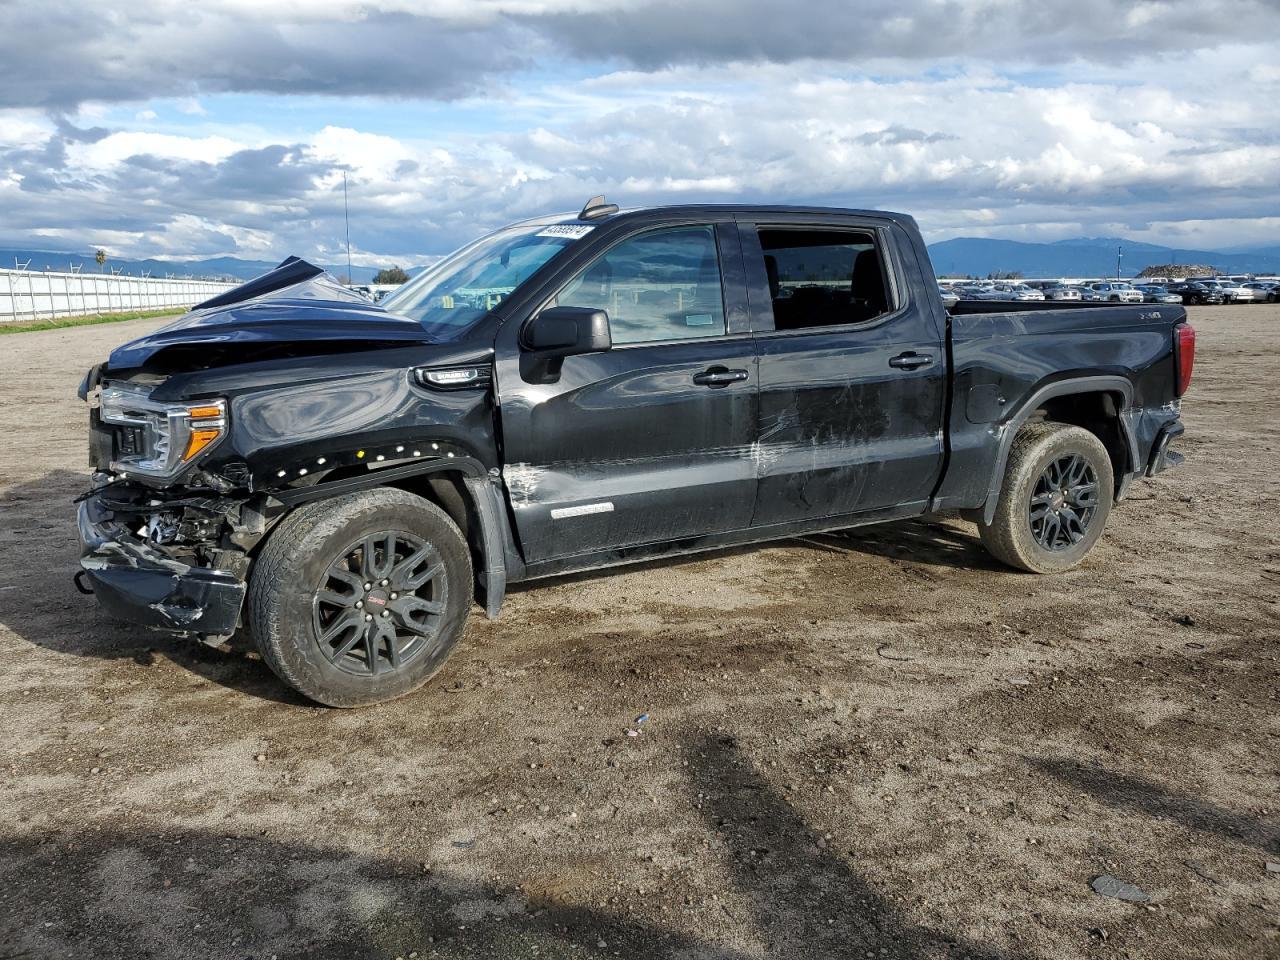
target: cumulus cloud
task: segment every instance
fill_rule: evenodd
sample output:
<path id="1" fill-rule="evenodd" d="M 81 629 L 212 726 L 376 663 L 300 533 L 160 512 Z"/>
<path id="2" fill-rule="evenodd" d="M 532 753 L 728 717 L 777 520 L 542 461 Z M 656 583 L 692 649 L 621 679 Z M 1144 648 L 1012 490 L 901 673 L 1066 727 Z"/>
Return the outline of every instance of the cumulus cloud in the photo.
<path id="1" fill-rule="evenodd" d="M 1280 210 L 1280 73 L 1265 64 L 1279 16 L 1276 3 L 971 0 L 874 0 L 792 6 L 747 0 L 670 4 L 663 0 L 360 0 L 297 0 L 269 5 L 240 0 L 151 0 L 125 16 L 62 4 L 30 23 L 0 9 L 0 199 L 5 243 L 111 243 L 116 253 L 335 257 L 342 246 L 342 179 L 347 174 L 357 259 L 423 260 L 510 219 L 578 206 L 601 189 L 625 203 L 746 200 L 897 208 L 914 214 L 933 239 L 973 233 L 1035 239 L 1124 232 L 1151 239 L 1176 224 L 1217 244 L 1268 239 Z M 378 119 L 291 123 L 286 129 L 221 119 L 220 98 L 247 92 L 419 102 L 461 97 L 468 122 L 450 130 L 379 128 Z M 110 101 L 140 102 L 112 113 Z"/>
<path id="2" fill-rule="evenodd" d="M 74 1 L 43 9 L 38 17 L 16 4 L 0 4 L 0 106 L 33 106 L 67 110 L 87 101 L 137 101 L 159 96 L 192 98 L 218 93 L 255 92 L 282 94 L 380 95 L 454 98 L 481 90 L 490 78 L 528 65 L 532 39 L 514 23 L 495 22 L 475 27 L 427 16 L 370 9 L 354 21 L 323 19 L 285 8 L 277 15 L 267 3 L 239 10 L 205 4 L 137 3 L 124 10 L 101 10 L 97 5 Z"/>
<path id="3" fill-rule="evenodd" d="M 932 0 L 812 0 L 800 6 L 769 0 L 553 0 L 304 0 L 267 4 L 242 0 L 210 0 L 197 4 L 167 0 L 140 0 L 118 11 L 82 0 L 70 0 L 42 9 L 37 17 L 18 4 L 0 5 L 0 105 L 69 108 L 86 101 L 121 101 L 240 92 L 454 98 L 486 91 L 498 78 L 558 55 L 643 69 L 742 62 L 794 63 L 812 60 L 846 64 L 905 61 L 915 64 L 978 57 L 1025 65 L 1082 61 L 1125 63 L 1163 53 L 1208 49 L 1249 36 L 1276 36 L 1280 13 L 1274 0 Z"/>

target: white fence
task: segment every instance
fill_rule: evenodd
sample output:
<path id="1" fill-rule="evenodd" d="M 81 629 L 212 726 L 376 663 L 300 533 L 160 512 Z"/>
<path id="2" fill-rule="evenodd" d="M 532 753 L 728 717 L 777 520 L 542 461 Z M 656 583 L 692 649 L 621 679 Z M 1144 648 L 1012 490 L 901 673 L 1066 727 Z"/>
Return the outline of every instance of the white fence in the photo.
<path id="1" fill-rule="evenodd" d="M 185 308 L 233 288 L 236 283 L 177 278 L 139 277 L 105 274 L 66 273 L 0 269 L 0 322 L 65 317 L 83 315 Z"/>

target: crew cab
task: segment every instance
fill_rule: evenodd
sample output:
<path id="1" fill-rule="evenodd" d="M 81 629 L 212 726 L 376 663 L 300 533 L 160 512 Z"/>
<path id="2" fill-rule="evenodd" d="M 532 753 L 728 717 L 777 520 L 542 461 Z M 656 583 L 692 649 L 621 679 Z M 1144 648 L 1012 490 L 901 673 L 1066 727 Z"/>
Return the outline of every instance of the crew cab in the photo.
<path id="1" fill-rule="evenodd" d="M 733 545 L 953 511 L 975 523 L 990 552 L 1015 569 L 1052 574 L 1078 565 L 1099 538 L 1112 508 L 1134 481 L 1179 462 L 1180 403 L 1191 377 L 1195 339 L 1181 306 L 968 301 L 944 309 L 921 234 L 910 217 L 888 212 L 769 206 L 683 206 L 622 211 L 597 197 L 578 213 L 525 221 L 484 236 L 429 268 L 377 306 L 297 258 L 115 351 L 85 376 L 94 475 L 78 509 L 83 552 L 77 584 L 114 615 L 218 644 L 244 626 L 282 681 L 323 704 L 352 707 L 399 696 L 427 682 L 459 640 L 474 600 L 496 617 L 509 583 Z"/>

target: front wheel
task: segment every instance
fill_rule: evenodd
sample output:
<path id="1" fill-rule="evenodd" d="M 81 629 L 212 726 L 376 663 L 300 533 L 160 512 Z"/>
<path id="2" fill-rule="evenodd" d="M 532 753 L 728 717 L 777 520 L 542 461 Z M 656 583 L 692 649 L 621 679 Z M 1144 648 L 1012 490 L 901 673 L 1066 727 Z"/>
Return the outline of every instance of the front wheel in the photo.
<path id="1" fill-rule="evenodd" d="M 1115 477 L 1108 452 L 1096 435 L 1082 428 L 1059 423 L 1034 423 L 1023 427 L 1014 440 L 992 523 L 977 523 L 983 543 L 996 558 L 1013 567 L 1035 573 L 1064 572 L 1080 563 L 1102 534 L 1112 506 Z"/>
<path id="2" fill-rule="evenodd" d="M 471 604 L 471 561 L 466 541 L 452 520 L 434 504 L 401 490 L 382 488 L 333 498 L 297 509 L 272 533 L 255 564 L 249 584 L 249 615 L 252 632 L 265 662 L 281 680 L 310 699 L 335 707 L 361 706 L 389 700 L 418 688 L 439 670 L 461 636 Z"/>

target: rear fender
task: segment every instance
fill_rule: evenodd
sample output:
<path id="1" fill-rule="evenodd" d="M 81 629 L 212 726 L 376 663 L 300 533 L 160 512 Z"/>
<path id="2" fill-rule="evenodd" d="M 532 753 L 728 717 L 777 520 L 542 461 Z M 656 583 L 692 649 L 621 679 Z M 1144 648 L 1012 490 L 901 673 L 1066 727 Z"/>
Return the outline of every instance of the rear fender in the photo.
<path id="1" fill-rule="evenodd" d="M 1011 448 L 1019 429 L 1049 400 L 1060 397 L 1096 393 L 1109 393 L 1118 395 L 1123 401 L 1117 404 L 1120 429 L 1127 452 L 1128 461 L 1124 476 L 1138 468 L 1138 448 L 1132 424 L 1133 385 L 1126 379 L 1118 376 L 1091 376 L 1058 381 L 1041 387 L 1001 426 L 998 452 L 989 483 L 986 499 L 982 511 L 983 522 L 989 524 L 993 521 Z M 1123 483 L 1123 476 L 1117 478 Z"/>

